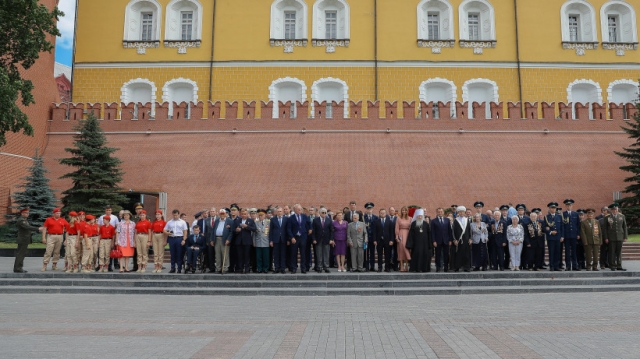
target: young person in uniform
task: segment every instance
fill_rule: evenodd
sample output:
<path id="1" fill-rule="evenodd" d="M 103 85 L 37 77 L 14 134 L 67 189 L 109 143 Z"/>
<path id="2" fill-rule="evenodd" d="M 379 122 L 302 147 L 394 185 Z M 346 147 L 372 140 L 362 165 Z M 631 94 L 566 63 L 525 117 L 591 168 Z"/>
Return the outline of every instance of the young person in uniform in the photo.
<path id="1" fill-rule="evenodd" d="M 42 233 L 42 243 L 46 245 L 46 249 L 43 261 L 43 266 L 41 271 L 46 271 L 49 262 L 53 255 L 52 270 L 57 270 L 57 263 L 60 258 L 60 251 L 63 240 L 63 235 L 70 224 L 65 219 L 61 217 L 61 212 L 59 208 L 55 208 L 53 211 L 53 216 L 46 219 L 43 225 L 45 229 Z"/>
<path id="2" fill-rule="evenodd" d="M 136 231 L 135 244 L 137 251 L 137 262 L 138 266 L 136 271 L 145 273 L 148 261 L 148 249 L 152 241 L 152 224 L 146 217 L 146 211 L 142 208 L 138 213 L 138 221 L 135 227 Z"/>
<path id="3" fill-rule="evenodd" d="M 166 223 L 164 220 L 162 211 L 158 209 L 155 213 L 155 219 L 151 226 L 154 258 L 154 269 L 153 273 L 161 273 L 163 264 L 164 254 L 164 249 L 167 243 L 167 239 L 164 233 L 164 230 Z"/>
<path id="4" fill-rule="evenodd" d="M 83 266 L 82 273 L 91 273 L 93 268 L 92 264 L 94 261 L 94 252 L 91 244 L 96 241 L 102 244 L 103 240 L 102 238 L 108 238 L 109 247 L 106 252 L 106 259 L 101 259 L 105 256 L 104 252 L 100 252 L 101 256 L 100 262 L 102 271 L 105 272 L 109 262 L 109 254 L 111 247 L 110 243 L 113 236 L 114 227 L 110 225 L 109 217 L 105 215 L 106 221 L 104 226 L 99 226 L 95 221 L 95 217 L 91 215 L 87 215 L 86 218 L 88 221 L 83 227 L 81 231 L 82 235 L 83 251 L 82 264 Z M 107 226 L 109 228 L 102 229 Z"/>

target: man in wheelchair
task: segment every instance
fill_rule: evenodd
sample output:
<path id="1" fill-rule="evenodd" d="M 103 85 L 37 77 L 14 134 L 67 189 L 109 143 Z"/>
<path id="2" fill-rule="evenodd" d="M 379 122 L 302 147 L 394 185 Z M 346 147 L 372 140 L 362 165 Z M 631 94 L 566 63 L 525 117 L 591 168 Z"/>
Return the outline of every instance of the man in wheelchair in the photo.
<path id="1" fill-rule="evenodd" d="M 186 267 L 185 274 L 190 271 L 195 274 L 196 268 L 200 269 L 203 264 L 202 259 L 198 260 L 202 251 L 205 247 L 205 237 L 200 234 L 200 229 L 198 225 L 193 227 L 193 233 L 187 237 L 184 243 L 186 250 Z"/>

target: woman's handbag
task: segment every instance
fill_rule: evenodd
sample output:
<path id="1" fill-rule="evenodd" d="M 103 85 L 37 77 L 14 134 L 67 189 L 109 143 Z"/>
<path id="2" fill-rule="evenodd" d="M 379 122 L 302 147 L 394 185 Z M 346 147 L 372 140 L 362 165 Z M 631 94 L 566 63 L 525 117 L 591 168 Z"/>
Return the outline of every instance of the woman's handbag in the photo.
<path id="1" fill-rule="evenodd" d="M 123 255 L 121 251 L 117 245 L 113 250 L 111 250 L 110 254 L 110 258 L 114 259 L 118 259 L 123 257 Z"/>

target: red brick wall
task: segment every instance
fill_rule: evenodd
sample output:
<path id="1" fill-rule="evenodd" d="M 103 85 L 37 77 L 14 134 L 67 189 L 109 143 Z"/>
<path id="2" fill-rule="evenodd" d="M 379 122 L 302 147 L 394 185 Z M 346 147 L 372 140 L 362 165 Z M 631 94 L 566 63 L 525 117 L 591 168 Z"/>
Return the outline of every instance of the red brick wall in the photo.
<path id="1" fill-rule="evenodd" d="M 208 120 L 102 121 L 102 127 L 108 134 L 109 145 L 120 148 L 116 155 L 124 161 L 124 189 L 142 190 L 155 189 L 168 193 L 168 209 L 178 208 L 189 214 L 208 206 L 222 207 L 236 202 L 243 206 L 262 207 L 272 203 L 314 205 L 324 204 L 333 209 L 342 208 L 355 199 L 360 207 L 369 200 L 379 206 L 423 205 L 431 215 L 437 206 L 448 206 L 453 203 L 471 206 L 474 201 L 482 199 L 489 208 L 506 202 L 525 203 L 529 208 L 543 207 L 550 201 L 561 201 L 569 197 L 575 199 L 577 207 L 600 206 L 612 202 L 612 192 L 623 190 L 625 174 L 618 169 L 624 162 L 612 152 L 631 142 L 620 130 L 623 121 L 545 120 L 428 120 L 310 119 L 306 120 L 270 119 L 266 120 Z M 65 190 L 71 183 L 56 179 L 69 169 L 57 165 L 56 159 L 67 156 L 63 149 L 72 145 L 71 128 L 75 121 L 53 121 L 51 132 L 63 133 L 49 136 L 45 162 L 52 171 L 53 187 Z M 235 129 L 239 131 L 275 131 L 250 133 L 215 133 Z"/>
<path id="2" fill-rule="evenodd" d="M 36 103 L 21 109 L 28 115 L 29 121 L 34 129 L 34 137 L 11 133 L 7 134 L 7 144 L 0 148 L 0 152 L 8 153 L 31 157 L 35 154 L 35 149 L 39 148 L 41 153 L 46 147 L 48 119 L 50 118 L 50 108 L 52 102 L 60 101 L 54 77 L 55 57 L 53 53 L 41 53 L 40 57 L 28 71 L 23 71 L 24 77 L 32 81 L 34 85 L 33 95 Z M 28 174 L 27 168 L 33 164 L 30 160 L 5 156 L 0 156 L 0 162 L 2 169 L 0 176 L 0 224 L 4 224 L 4 216 L 7 212 L 7 208 L 9 204 L 9 195 L 16 190 L 15 186 L 22 183 L 22 178 Z M 51 9 L 56 5 L 57 0 L 38 0 Z M 55 37 L 49 37 L 49 41 L 55 43 Z"/>

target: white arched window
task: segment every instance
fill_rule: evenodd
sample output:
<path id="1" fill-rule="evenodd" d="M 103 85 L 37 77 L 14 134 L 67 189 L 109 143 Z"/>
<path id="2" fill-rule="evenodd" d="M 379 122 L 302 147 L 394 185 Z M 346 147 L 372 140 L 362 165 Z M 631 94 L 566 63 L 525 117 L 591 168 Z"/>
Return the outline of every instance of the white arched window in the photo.
<path id="1" fill-rule="evenodd" d="M 129 81 L 124 84 L 121 89 L 121 102 L 127 104 L 132 102 L 136 104 L 134 112 L 134 118 L 138 118 L 138 103 L 146 104 L 150 102 L 151 104 L 152 117 L 155 112 L 156 93 L 157 89 L 154 83 L 147 79 L 137 78 Z"/>
<path id="2" fill-rule="evenodd" d="M 455 43 L 454 39 L 453 22 L 453 8 L 448 0 L 422 0 L 417 7 L 417 15 L 418 47 L 432 47 L 432 53 L 440 53 L 442 47 L 453 47 Z"/>
<path id="3" fill-rule="evenodd" d="M 468 117 L 472 119 L 473 113 L 473 102 L 484 103 L 485 105 L 485 114 L 486 118 L 491 118 L 491 111 L 490 102 L 499 102 L 498 87 L 496 82 L 486 79 L 473 79 L 465 82 L 463 86 L 463 94 L 462 92 L 463 102 L 468 102 Z"/>
<path id="4" fill-rule="evenodd" d="M 602 104 L 602 92 L 599 83 L 589 80 L 583 79 L 581 80 L 577 80 L 568 85 L 567 89 L 568 99 L 567 98 L 568 103 L 572 103 L 572 108 L 573 118 L 576 119 L 576 104 L 579 103 L 586 106 L 590 109 L 593 103 L 597 103 Z M 589 109 L 589 118 L 593 120 L 593 112 Z"/>
<path id="5" fill-rule="evenodd" d="M 617 80 L 610 83 L 607 92 L 608 98 L 608 102 L 617 104 L 636 103 L 638 100 L 639 86 L 638 82 L 631 80 Z"/>
<path id="6" fill-rule="evenodd" d="M 165 47 L 177 47 L 180 54 L 186 53 L 188 47 L 199 47 L 202 36 L 202 6 L 198 0 L 172 0 L 167 6 L 166 22 L 165 27 Z"/>
<path id="7" fill-rule="evenodd" d="M 123 47 L 128 48 L 136 48 L 139 54 L 146 54 L 146 48 L 156 48 L 159 46 L 161 22 L 160 20 L 162 8 L 156 0 L 131 0 L 126 7 L 125 14 Z"/>
<path id="8" fill-rule="evenodd" d="M 616 50 L 617 56 L 624 56 L 626 50 L 637 50 L 638 44 L 636 21 L 636 15 L 633 6 L 621 0 L 611 0 L 601 7 L 600 17 L 602 36 L 603 48 L 611 50 Z"/>
<path id="9" fill-rule="evenodd" d="M 459 25 L 460 47 L 473 48 L 475 54 L 483 54 L 483 48 L 493 48 L 496 44 L 495 18 L 494 9 L 490 2 L 486 0 L 464 0 L 459 7 Z"/>
<path id="10" fill-rule="evenodd" d="M 308 12 L 307 5 L 304 0 L 275 0 L 271 6 L 270 41 L 272 46 L 284 46 L 284 53 L 292 53 L 295 46 L 306 46 L 308 35 L 307 29 L 308 17 Z"/>
<path id="11" fill-rule="evenodd" d="M 296 101 L 305 102 L 307 99 L 307 87 L 303 81 L 296 78 L 287 77 L 278 79 L 272 82 L 271 86 L 269 88 L 269 100 L 273 102 L 273 111 L 272 118 L 279 118 L 279 101 L 286 103 L 287 101 L 291 101 L 291 117 L 296 118 Z"/>
<path id="12" fill-rule="evenodd" d="M 438 101 L 445 103 L 450 102 L 451 116 L 455 116 L 455 103 L 457 99 L 457 87 L 452 81 L 439 78 L 433 78 L 422 82 L 419 89 L 420 93 L 420 100 L 426 103 L 433 102 L 433 115 L 435 119 L 440 117 L 438 105 Z"/>
<path id="13" fill-rule="evenodd" d="M 348 104 L 349 100 L 348 93 L 348 85 L 342 80 L 330 77 L 318 80 L 313 83 L 311 96 L 312 104 L 312 113 L 315 114 L 315 101 L 320 103 L 326 101 L 325 118 L 333 118 L 333 112 L 332 101 L 339 102 L 344 101 L 344 116 L 346 119 L 349 115 Z"/>
<path id="14" fill-rule="evenodd" d="M 313 7 L 313 21 L 312 34 L 313 46 L 325 46 L 328 53 L 335 52 L 335 46 L 348 47 L 350 39 L 350 9 L 348 3 L 344 0 L 316 0 Z"/>
<path id="15" fill-rule="evenodd" d="M 562 5 L 561 10 L 562 41 L 564 49 L 575 49 L 577 54 L 581 56 L 585 54 L 585 50 L 590 49 L 597 49 L 597 26 L 594 7 L 585 0 L 569 0 Z"/>
<path id="16" fill-rule="evenodd" d="M 162 100 L 169 103 L 169 116 L 173 116 L 173 102 L 178 103 L 185 102 L 188 104 L 191 102 L 197 103 L 198 99 L 198 88 L 197 83 L 189 79 L 179 78 L 177 79 L 173 79 L 165 83 L 163 87 L 163 93 Z M 190 106 L 188 106 L 186 117 L 190 118 L 189 114 Z"/>

